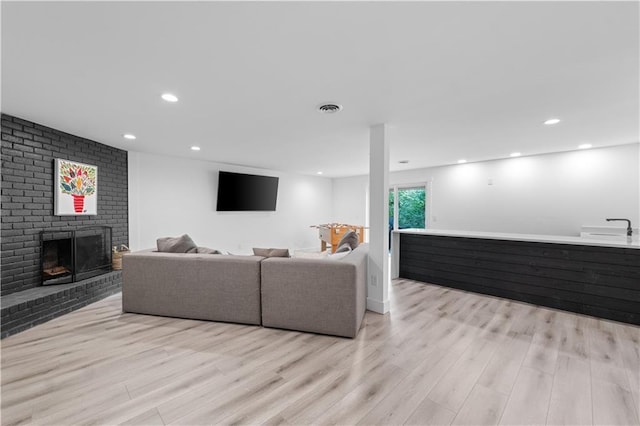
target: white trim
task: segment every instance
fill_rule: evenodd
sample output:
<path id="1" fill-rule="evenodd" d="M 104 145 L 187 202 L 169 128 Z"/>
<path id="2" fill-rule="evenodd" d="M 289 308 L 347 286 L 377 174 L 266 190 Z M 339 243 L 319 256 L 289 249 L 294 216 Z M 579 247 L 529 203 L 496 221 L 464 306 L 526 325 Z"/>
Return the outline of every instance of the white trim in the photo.
<path id="1" fill-rule="evenodd" d="M 394 184 L 393 191 L 394 202 L 393 223 L 393 230 L 395 230 L 399 229 L 399 213 L 398 192 L 398 186 Z"/>
<path id="2" fill-rule="evenodd" d="M 427 181 L 425 184 L 426 195 L 425 206 L 425 229 L 431 229 L 433 207 L 432 188 L 432 181 Z"/>
<path id="3" fill-rule="evenodd" d="M 367 298 L 367 310 L 377 313 L 381 314 L 385 314 L 389 312 L 390 308 L 390 300 L 380 301 L 369 298 Z"/>

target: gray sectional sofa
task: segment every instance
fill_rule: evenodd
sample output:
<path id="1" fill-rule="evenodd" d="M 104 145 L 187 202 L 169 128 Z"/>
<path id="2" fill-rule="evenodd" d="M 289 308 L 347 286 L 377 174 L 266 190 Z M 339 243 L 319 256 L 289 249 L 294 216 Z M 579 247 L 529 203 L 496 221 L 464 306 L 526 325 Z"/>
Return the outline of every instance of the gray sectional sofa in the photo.
<path id="1" fill-rule="evenodd" d="M 263 326 L 350 337 L 354 337 L 358 334 L 366 309 L 366 273 L 368 257 L 368 245 L 363 244 L 340 260 L 287 258 L 270 258 L 262 261 L 261 266 L 262 322 Z"/>
<path id="2" fill-rule="evenodd" d="M 146 251 L 130 253 L 123 257 L 123 308 L 125 312 L 248 324 L 349 337 L 355 337 L 361 325 L 366 307 L 366 273 L 369 245 L 362 244 L 340 260 L 288 258 L 267 258 L 256 256 L 219 255 Z"/>
<path id="3" fill-rule="evenodd" d="M 127 312 L 195 319 L 241 323 L 246 324 L 261 324 L 260 291 L 260 263 L 264 258 L 256 256 L 228 256 L 188 253 L 165 253 L 149 251 L 128 253 L 123 258 L 123 279 L 122 288 L 123 310 Z"/>

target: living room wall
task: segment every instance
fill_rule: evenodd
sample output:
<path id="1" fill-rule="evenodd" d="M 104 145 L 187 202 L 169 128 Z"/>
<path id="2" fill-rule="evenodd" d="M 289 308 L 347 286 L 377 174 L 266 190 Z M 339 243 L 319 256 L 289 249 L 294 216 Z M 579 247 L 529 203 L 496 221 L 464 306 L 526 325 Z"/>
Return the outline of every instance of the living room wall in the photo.
<path id="1" fill-rule="evenodd" d="M 299 175 L 185 158 L 180 158 L 137 152 L 129 152 L 129 196 L 130 242 L 134 250 L 155 247 L 157 237 L 189 234 L 198 245 L 226 251 L 236 254 L 250 254 L 253 247 L 268 247 L 287 248 L 291 250 L 319 248 L 318 231 L 309 225 L 331 222 L 332 181 L 328 178 Z M 219 170 L 280 177 L 276 212 L 216 212 L 217 178 Z"/>
<path id="2" fill-rule="evenodd" d="M 602 148 L 479 162 L 390 173 L 389 179 L 390 185 L 396 185 L 430 182 L 431 190 L 430 228 L 496 232 L 565 235 L 579 235 L 581 225 L 610 225 L 603 219 L 614 216 L 630 218 L 635 229 L 640 222 L 640 143 Z M 368 218 L 366 209 L 368 182 L 367 176 L 334 179 L 333 187 L 333 216 L 354 221 Z"/>

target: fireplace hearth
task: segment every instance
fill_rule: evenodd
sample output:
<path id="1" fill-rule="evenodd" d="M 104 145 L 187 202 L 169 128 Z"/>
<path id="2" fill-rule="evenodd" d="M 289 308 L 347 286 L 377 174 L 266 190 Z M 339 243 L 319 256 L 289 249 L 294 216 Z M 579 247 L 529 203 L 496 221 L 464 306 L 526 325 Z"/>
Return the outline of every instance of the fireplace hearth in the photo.
<path id="1" fill-rule="evenodd" d="M 104 226 L 95 226 L 66 231 L 45 231 L 41 232 L 42 285 L 62 284 L 74 282 L 110 272 L 111 268 L 111 251 L 112 231 L 110 227 Z"/>

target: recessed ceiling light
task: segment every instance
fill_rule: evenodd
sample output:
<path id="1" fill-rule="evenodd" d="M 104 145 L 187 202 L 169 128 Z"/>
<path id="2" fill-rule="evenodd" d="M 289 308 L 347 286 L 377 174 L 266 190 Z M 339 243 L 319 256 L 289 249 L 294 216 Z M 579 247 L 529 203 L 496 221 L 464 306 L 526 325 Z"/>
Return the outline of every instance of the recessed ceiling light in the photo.
<path id="1" fill-rule="evenodd" d="M 515 153 L 511 153 L 510 156 L 511 157 L 517 157 L 521 156 L 521 153 L 519 152 L 513 152 Z"/>
<path id="2" fill-rule="evenodd" d="M 342 110 L 343 106 L 339 104 L 335 103 L 326 103 L 318 106 L 317 109 L 318 112 L 326 114 L 331 114 L 336 113 Z"/>
<path id="3" fill-rule="evenodd" d="M 321 175 L 324 173 L 322 171 L 318 171 L 317 174 L 317 175 Z"/>
<path id="4" fill-rule="evenodd" d="M 189 148 L 193 151 L 199 151 L 202 149 L 198 146 L 192 146 Z"/>
<path id="5" fill-rule="evenodd" d="M 131 140 L 135 140 L 136 138 L 136 136 L 132 134 L 123 134 L 123 137 L 126 139 Z"/>
<path id="6" fill-rule="evenodd" d="M 577 147 L 580 149 L 587 149 L 592 148 L 592 144 L 586 143 L 582 144 L 581 144 Z"/>
<path id="7" fill-rule="evenodd" d="M 165 93 L 161 95 L 162 99 L 168 102 L 177 102 L 178 100 L 178 98 L 174 95 L 169 93 Z"/>
<path id="8" fill-rule="evenodd" d="M 557 118 L 552 118 L 547 120 L 543 123 L 546 125 L 553 125 L 559 123 L 561 120 Z"/>
<path id="9" fill-rule="evenodd" d="M 408 164 L 409 162 L 409 160 L 401 160 L 399 161 L 398 162 L 398 163 L 403 164 Z"/>
<path id="10" fill-rule="evenodd" d="M 457 161 L 459 163 L 457 164 L 462 164 L 467 163 L 467 160 L 463 159 L 461 159 Z"/>

